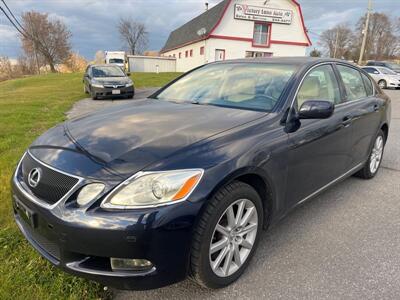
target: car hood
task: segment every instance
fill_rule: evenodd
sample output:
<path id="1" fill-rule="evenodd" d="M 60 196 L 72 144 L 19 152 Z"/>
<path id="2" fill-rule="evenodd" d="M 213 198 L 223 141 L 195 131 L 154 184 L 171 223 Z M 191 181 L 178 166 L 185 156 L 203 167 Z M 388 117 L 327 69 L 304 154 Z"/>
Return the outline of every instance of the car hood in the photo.
<path id="1" fill-rule="evenodd" d="M 131 80 L 127 77 L 97 77 L 93 79 L 95 80 L 95 81 L 105 85 L 110 84 L 125 84 L 131 82 Z"/>
<path id="2" fill-rule="evenodd" d="M 210 106 L 203 106 L 191 104 L 180 104 L 164 101 L 148 99 L 136 101 L 133 103 L 120 105 L 67 122 L 62 126 L 57 127 L 40 137 L 31 147 L 31 151 L 36 157 L 45 162 L 64 171 L 85 176 L 97 176 L 102 168 L 109 170 L 123 177 L 129 176 L 141 170 L 149 165 L 165 158 L 177 151 L 218 134 L 266 115 L 266 113 Z"/>

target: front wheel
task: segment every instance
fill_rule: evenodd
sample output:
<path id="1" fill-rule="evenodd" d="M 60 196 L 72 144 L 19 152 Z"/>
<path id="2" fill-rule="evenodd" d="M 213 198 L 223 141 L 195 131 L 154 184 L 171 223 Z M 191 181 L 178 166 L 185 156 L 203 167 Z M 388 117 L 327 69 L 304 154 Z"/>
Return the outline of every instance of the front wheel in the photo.
<path id="1" fill-rule="evenodd" d="M 382 89 L 386 89 L 387 87 L 387 82 L 384 80 L 380 80 L 378 83 L 379 87 Z"/>
<path id="2" fill-rule="evenodd" d="M 376 138 L 370 154 L 370 156 L 367 162 L 363 168 L 355 175 L 357 176 L 364 179 L 371 179 L 375 177 L 380 167 L 382 162 L 385 144 L 385 136 L 384 132 L 380 129 Z"/>
<path id="3" fill-rule="evenodd" d="M 191 262 L 192 278 L 201 285 L 210 288 L 222 288 L 227 286 L 237 280 L 246 269 L 257 247 L 262 226 L 263 220 L 263 208 L 261 199 L 257 192 L 250 186 L 241 182 L 234 182 L 223 187 L 213 198 L 207 205 L 206 209 L 203 213 L 195 231 L 191 254 Z"/>

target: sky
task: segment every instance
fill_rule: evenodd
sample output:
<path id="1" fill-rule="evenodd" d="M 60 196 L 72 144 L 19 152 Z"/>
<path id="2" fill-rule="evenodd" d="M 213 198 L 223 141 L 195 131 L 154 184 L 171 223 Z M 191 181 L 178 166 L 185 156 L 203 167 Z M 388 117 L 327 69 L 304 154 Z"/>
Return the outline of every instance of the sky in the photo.
<path id="1" fill-rule="evenodd" d="M 96 50 L 119 50 L 124 47 L 119 37 L 116 27 L 120 17 L 131 17 L 135 20 L 145 23 L 149 33 L 149 50 L 158 50 L 162 48 L 170 32 L 203 12 L 205 8 L 205 2 L 209 2 L 212 8 L 219 0 L 96 0 L 5 0 L 10 8 L 19 19 L 23 12 L 32 10 L 49 13 L 50 18 L 59 18 L 65 23 L 72 33 L 71 41 L 73 50 L 88 59 L 93 60 Z M 302 7 L 306 25 L 309 31 L 314 46 L 318 46 L 318 35 L 325 30 L 344 22 L 352 26 L 366 12 L 368 0 L 298 0 Z M 0 11 L 0 56 L 7 56 L 11 58 L 17 58 L 22 52 L 17 32 L 9 23 L 5 17 Z M 385 12 L 392 16 L 400 17 L 400 0 L 374 0 L 374 11 Z"/>

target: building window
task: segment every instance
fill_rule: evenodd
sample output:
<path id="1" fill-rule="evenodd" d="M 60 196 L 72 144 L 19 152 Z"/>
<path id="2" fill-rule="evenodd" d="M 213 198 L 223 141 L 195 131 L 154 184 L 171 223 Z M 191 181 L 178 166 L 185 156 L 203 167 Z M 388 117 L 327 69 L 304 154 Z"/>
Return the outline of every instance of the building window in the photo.
<path id="1" fill-rule="evenodd" d="M 266 57 L 272 57 L 273 55 L 274 54 L 270 52 L 266 52 L 250 51 L 246 51 L 246 53 L 245 57 L 248 58 Z"/>
<path id="2" fill-rule="evenodd" d="M 190 57 L 193 57 L 193 50 L 190 50 Z"/>
<path id="3" fill-rule="evenodd" d="M 176 54 L 173 54 L 174 59 L 176 56 Z"/>
<path id="4" fill-rule="evenodd" d="M 204 46 L 200 48 L 200 55 L 204 55 L 205 51 L 205 50 Z"/>
<path id="5" fill-rule="evenodd" d="M 187 58 L 189 54 L 188 50 L 186 50 L 185 53 L 185 57 Z"/>
<path id="6" fill-rule="evenodd" d="M 179 59 L 181 59 L 182 55 L 181 51 L 179 54 Z"/>
<path id="7" fill-rule="evenodd" d="M 270 42 L 271 28 L 271 24 L 267 23 L 255 22 L 254 25 L 253 45 L 254 46 L 258 46 L 269 47 Z"/>

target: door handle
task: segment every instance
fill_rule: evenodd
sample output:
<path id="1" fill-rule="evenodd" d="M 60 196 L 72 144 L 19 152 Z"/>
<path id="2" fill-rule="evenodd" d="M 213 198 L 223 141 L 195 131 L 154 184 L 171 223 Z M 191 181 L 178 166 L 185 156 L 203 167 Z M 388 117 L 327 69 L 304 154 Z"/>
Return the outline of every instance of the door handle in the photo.
<path id="1" fill-rule="evenodd" d="M 375 104 L 374 107 L 374 111 L 377 112 L 381 109 L 380 108 L 378 104 Z"/>
<path id="2" fill-rule="evenodd" d="M 352 124 L 353 120 L 353 117 L 349 116 L 347 116 L 343 118 L 343 123 L 342 121 L 343 126 L 348 127 Z"/>

